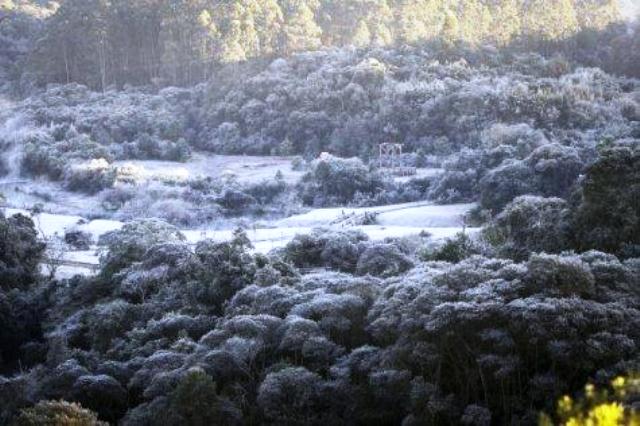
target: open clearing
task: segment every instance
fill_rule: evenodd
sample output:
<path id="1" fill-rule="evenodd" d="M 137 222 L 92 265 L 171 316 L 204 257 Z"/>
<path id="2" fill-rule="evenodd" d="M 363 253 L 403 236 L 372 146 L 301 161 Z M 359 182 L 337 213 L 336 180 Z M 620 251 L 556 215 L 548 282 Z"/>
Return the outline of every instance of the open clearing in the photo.
<path id="1" fill-rule="evenodd" d="M 119 161 L 114 163 L 115 167 L 132 168 L 136 171 L 136 179 L 149 181 L 153 180 L 164 181 L 185 181 L 191 179 L 207 177 L 216 178 L 232 178 L 241 183 L 254 183 L 273 178 L 279 170 L 282 174 L 284 179 L 287 183 L 296 183 L 305 172 L 292 170 L 291 164 L 293 157 L 236 156 L 194 153 L 188 162 L 182 163 L 167 161 L 140 160 L 136 161 Z"/>
<path id="2" fill-rule="evenodd" d="M 462 230 L 463 226 L 462 216 L 475 206 L 472 204 L 436 205 L 428 202 L 421 202 L 378 207 L 315 209 L 303 214 L 272 222 L 263 223 L 245 230 L 256 251 L 266 253 L 274 249 L 283 247 L 297 235 L 311 232 L 314 228 L 323 227 L 334 229 L 359 229 L 365 233 L 373 240 L 423 235 L 436 239 L 451 237 Z M 62 237 L 67 229 L 75 229 L 87 232 L 92 235 L 94 241 L 107 232 L 118 230 L 123 226 L 123 222 L 111 220 L 88 220 L 80 216 L 42 213 L 33 217 L 37 227 L 43 238 Z M 93 246 L 89 251 L 70 251 L 64 254 L 63 261 L 66 265 L 58 270 L 58 276 L 62 278 L 77 274 L 92 274 L 92 268 L 78 266 L 78 264 L 97 265 L 99 261 L 98 246 Z M 183 229 L 182 231 L 189 243 L 194 244 L 205 239 L 212 239 L 216 241 L 229 241 L 233 236 L 233 229 Z M 340 218 L 364 214 L 365 212 L 376 216 L 377 223 L 369 225 L 346 226 L 340 223 Z M 8 216 L 19 213 L 32 216 L 28 210 L 11 208 L 4 210 Z M 471 233 L 478 231 L 474 228 L 466 230 Z"/>

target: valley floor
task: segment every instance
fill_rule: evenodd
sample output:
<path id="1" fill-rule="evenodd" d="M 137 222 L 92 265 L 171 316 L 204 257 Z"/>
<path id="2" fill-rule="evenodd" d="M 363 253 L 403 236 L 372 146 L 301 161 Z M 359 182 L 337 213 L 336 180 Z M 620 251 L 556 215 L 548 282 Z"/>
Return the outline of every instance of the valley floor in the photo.
<path id="1" fill-rule="evenodd" d="M 314 228 L 347 229 L 360 229 L 373 240 L 413 236 L 437 239 L 451 237 L 463 229 L 463 217 L 475 204 L 436 205 L 431 201 L 361 208 L 344 207 L 311 209 L 289 217 L 257 221 L 247 220 L 242 223 L 256 251 L 264 253 L 283 247 L 297 235 L 310 233 Z M 51 253 L 48 261 L 62 264 L 55 273 L 60 279 L 79 274 L 90 274 L 98 268 L 100 247 L 95 244 L 101 235 L 121 228 L 125 222 L 115 214 L 105 211 L 98 197 L 66 191 L 58 184 L 45 179 L 25 180 L 16 173 L 0 180 L 0 190 L 5 196 L 5 215 L 20 213 L 31 216 L 31 207 L 40 203 L 43 213 L 32 216 L 42 239 L 49 241 L 64 237 L 66 231 L 72 229 L 88 232 L 95 243 L 88 251 L 68 251 L 56 254 Z M 272 178 L 279 171 L 286 183 L 294 184 L 300 180 L 304 172 L 292 170 L 290 157 L 227 156 L 196 153 L 187 163 L 163 161 L 126 161 L 113 163 L 116 167 L 126 170 L 135 185 L 169 185 L 198 178 L 231 179 L 244 184 L 256 183 Z M 233 221 L 224 220 L 182 230 L 189 243 L 194 245 L 205 238 L 220 241 L 230 240 L 238 224 Z M 440 168 L 418 169 L 418 177 L 434 176 L 440 172 Z M 145 211 L 143 217 L 153 216 L 153 212 Z"/>
<path id="2" fill-rule="evenodd" d="M 357 229 L 363 231 L 373 240 L 384 240 L 385 238 L 415 236 L 419 238 L 443 239 L 454 235 L 463 229 L 462 216 L 475 206 L 471 204 L 437 205 L 429 202 L 419 202 L 378 207 L 314 209 L 302 214 L 280 220 L 258 224 L 246 230 L 256 251 L 266 253 L 271 250 L 283 247 L 297 235 L 309 233 L 315 228 L 324 227 L 332 229 Z M 64 236 L 66 230 L 75 229 L 89 233 L 95 242 L 102 234 L 120 229 L 124 222 L 112 220 L 88 220 L 80 216 L 48 213 L 42 213 L 34 216 L 26 209 L 6 208 L 4 212 L 8 215 L 21 213 L 32 217 L 43 239 L 48 239 L 58 236 Z M 88 251 L 69 251 L 52 261 L 58 261 L 62 264 L 56 273 L 59 278 L 66 278 L 76 274 L 92 274 L 99 262 L 99 246 L 93 246 Z M 190 244 L 196 244 L 203 239 L 212 239 L 216 241 L 227 241 L 232 238 L 234 229 L 183 229 L 182 232 Z M 366 214 L 376 216 L 376 225 L 362 225 L 352 224 L 351 220 Z M 466 230 L 471 233 L 478 231 L 473 228 Z"/>

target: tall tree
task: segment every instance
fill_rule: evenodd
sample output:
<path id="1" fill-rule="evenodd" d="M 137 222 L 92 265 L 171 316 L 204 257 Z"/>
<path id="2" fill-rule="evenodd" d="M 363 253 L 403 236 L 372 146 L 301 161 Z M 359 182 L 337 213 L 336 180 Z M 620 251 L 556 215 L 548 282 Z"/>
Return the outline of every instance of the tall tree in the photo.
<path id="1" fill-rule="evenodd" d="M 502 46 L 520 38 L 528 42 L 530 48 L 568 46 L 567 52 L 576 50 L 570 42 L 578 31 L 590 28 L 601 30 L 620 17 L 615 0 L 303 0 L 66 0 L 51 18 L 30 60 L 31 68 L 43 82 L 78 82 L 103 89 L 112 84 L 146 84 L 162 77 L 170 84 L 187 85 L 208 79 L 215 65 L 316 49 L 325 46 L 354 45 L 358 46 L 387 45 L 394 42 L 413 43 L 429 40 L 461 40 L 474 44 L 490 42 Z"/>
<path id="2" fill-rule="evenodd" d="M 163 9 L 160 37 L 163 48 L 162 63 L 163 73 L 168 76 L 173 84 L 190 84 L 200 79 L 203 74 L 202 70 L 208 60 L 208 40 L 210 33 L 216 31 L 215 27 L 203 25 L 203 13 L 206 9 L 206 2 L 202 0 L 166 0 Z"/>
<path id="3" fill-rule="evenodd" d="M 361 46 L 373 44 L 378 45 L 385 45 L 391 43 L 393 38 L 390 28 L 393 24 L 393 13 L 386 0 L 355 0 L 348 2 L 336 0 L 325 0 L 322 4 L 319 21 L 323 29 L 323 44 L 352 44 Z"/>
<path id="4" fill-rule="evenodd" d="M 473 44 L 477 44 L 487 40 L 493 29 L 493 21 L 491 12 L 488 6 L 477 0 L 469 0 L 462 3 L 461 7 L 456 15 L 460 15 L 459 22 L 459 32 L 458 36 L 462 39 Z"/>
<path id="5" fill-rule="evenodd" d="M 499 45 L 505 45 L 509 43 L 522 32 L 522 15 L 520 6 L 518 0 L 498 0 L 491 12 L 491 16 L 493 17 L 492 30 L 489 36 L 491 41 Z"/>
<path id="6" fill-rule="evenodd" d="M 293 52 L 303 50 L 315 49 L 321 46 L 321 42 L 322 30 L 316 22 L 315 15 L 319 8 L 319 4 L 318 0 L 283 0 L 282 5 L 285 22 L 278 45 L 278 52 L 287 55 Z"/>
<path id="7" fill-rule="evenodd" d="M 394 11 L 395 19 L 395 34 L 394 38 L 399 41 L 411 43 L 420 40 L 426 40 L 438 37 L 441 33 L 444 20 L 443 2 L 435 0 L 392 0 L 391 6 Z"/>

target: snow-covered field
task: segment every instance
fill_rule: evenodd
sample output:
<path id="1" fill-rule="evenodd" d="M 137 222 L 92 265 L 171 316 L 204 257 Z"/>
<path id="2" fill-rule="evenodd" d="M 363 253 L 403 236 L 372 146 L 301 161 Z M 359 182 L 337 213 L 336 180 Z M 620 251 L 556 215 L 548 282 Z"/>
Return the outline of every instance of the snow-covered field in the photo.
<path id="1" fill-rule="evenodd" d="M 147 160 L 114 162 L 115 167 L 126 169 L 127 176 L 139 185 L 162 185 L 168 182 L 183 182 L 194 179 L 207 177 L 233 180 L 243 184 L 255 183 L 274 178 L 279 171 L 286 182 L 293 184 L 299 181 L 304 172 L 291 170 L 293 157 L 264 157 L 208 155 L 196 153 L 187 163 Z M 27 179 L 20 177 L 16 166 L 8 176 L 0 177 L 0 191 L 6 199 L 6 207 L 28 209 L 37 204 L 41 204 L 44 211 L 65 215 L 82 215 L 90 217 L 109 217 L 113 213 L 104 210 L 99 197 L 64 190 L 59 183 L 49 181 L 45 178 Z M 0 153 L 9 165 L 18 166 L 21 149 L 16 145 L 11 145 L 11 152 Z M 16 127 L 5 123 L 4 128 Z M 5 131 L 0 126 L 0 134 Z"/>
<path id="2" fill-rule="evenodd" d="M 200 177 L 227 178 L 232 177 L 241 183 L 254 183 L 273 178 L 279 170 L 282 173 L 284 180 L 290 183 L 296 183 L 304 172 L 291 170 L 293 157 L 230 156 L 216 155 L 207 155 L 195 153 L 188 162 L 180 163 L 165 161 L 142 160 L 136 161 L 121 161 L 113 163 L 117 167 L 123 167 L 130 168 L 136 172 L 136 177 L 142 180 L 175 181 L 183 181 Z"/>
<path id="3" fill-rule="evenodd" d="M 114 230 L 120 229 L 123 224 L 117 221 L 101 220 L 89 221 L 80 216 L 45 213 L 41 213 L 33 216 L 29 211 L 21 209 L 7 208 L 4 213 L 9 216 L 18 213 L 32 217 L 36 225 L 36 227 L 43 237 L 50 238 L 56 236 L 64 236 L 65 231 L 71 229 L 76 229 L 88 232 L 96 238 L 105 233 Z"/>
<path id="4" fill-rule="evenodd" d="M 436 239 L 451 237 L 461 230 L 463 226 L 462 216 L 475 206 L 472 204 L 436 205 L 426 202 L 364 208 L 351 208 L 315 209 L 303 214 L 277 221 L 260 224 L 246 230 L 257 252 L 265 252 L 284 246 L 297 235 L 311 232 L 314 228 L 323 227 L 334 229 L 358 229 L 363 231 L 373 240 L 380 240 L 391 237 L 402 237 L 427 234 Z M 88 220 L 79 216 L 42 213 L 33 217 L 37 227 L 44 238 L 63 236 L 66 230 L 73 228 L 90 233 L 96 242 L 101 235 L 119 229 L 123 226 L 123 222 L 108 220 Z M 218 241 L 226 241 L 232 239 L 233 229 L 206 229 L 202 230 L 181 230 L 189 243 L 194 244 L 204 239 L 212 239 Z M 90 251 L 69 251 L 64 256 L 64 261 L 70 263 L 99 264 L 98 247 L 93 246 Z M 366 213 L 376 215 L 377 223 L 372 225 L 361 225 L 351 226 L 342 222 L 342 218 L 363 215 Z M 91 274 L 91 268 L 67 265 L 58 269 L 58 276 L 62 278 L 78 273 Z M 11 215 L 19 213 L 31 216 L 29 211 L 21 209 L 6 209 L 4 214 Z M 475 228 L 467 231 L 476 232 Z"/>
<path id="5" fill-rule="evenodd" d="M 26 180 L 19 177 L 6 177 L 0 179 L 0 191 L 6 199 L 6 206 L 19 209 L 29 209 L 36 204 L 40 204 L 44 211 L 65 215 L 83 215 L 93 217 L 104 214 L 104 212 L 97 197 L 93 197 L 83 194 L 66 191 L 57 183 L 49 181 L 44 178 Z"/>
<path id="6" fill-rule="evenodd" d="M 421 228 L 461 227 L 463 216 L 475 206 L 472 204 L 435 205 L 431 202 L 417 202 L 413 203 L 401 204 L 377 207 L 357 208 L 335 208 L 315 209 L 303 214 L 294 216 L 275 222 L 277 227 L 317 227 L 326 225 L 352 215 L 377 214 L 377 224 L 387 226 L 395 226 Z"/>

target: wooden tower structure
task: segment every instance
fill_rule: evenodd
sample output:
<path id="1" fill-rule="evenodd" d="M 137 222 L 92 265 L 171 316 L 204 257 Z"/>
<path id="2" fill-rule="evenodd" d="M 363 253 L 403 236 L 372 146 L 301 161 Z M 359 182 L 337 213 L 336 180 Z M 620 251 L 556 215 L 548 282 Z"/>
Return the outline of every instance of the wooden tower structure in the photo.
<path id="1" fill-rule="evenodd" d="M 401 158 L 403 151 L 403 145 L 396 143 L 383 143 L 379 145 L 379 168 L 388 168 L 395 172 L 397 168 L 401 167 Z"/>

